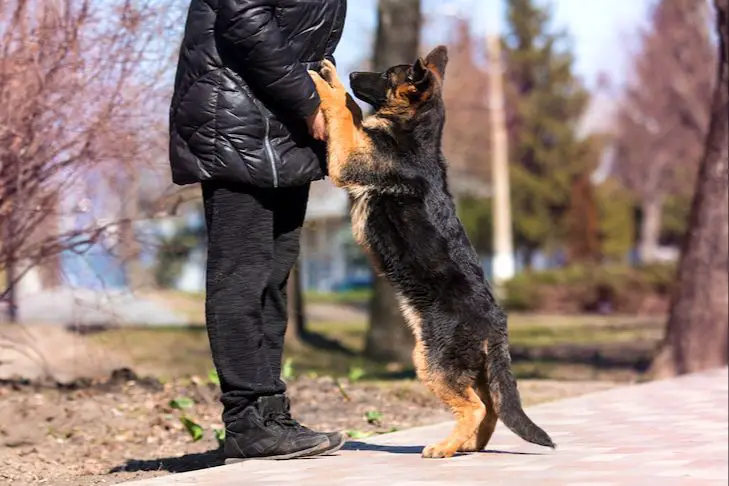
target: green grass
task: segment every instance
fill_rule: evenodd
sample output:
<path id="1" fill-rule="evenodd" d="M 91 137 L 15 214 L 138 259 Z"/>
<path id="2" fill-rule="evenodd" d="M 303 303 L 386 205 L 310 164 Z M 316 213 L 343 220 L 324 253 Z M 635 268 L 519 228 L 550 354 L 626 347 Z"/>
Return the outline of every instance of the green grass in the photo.
<path id="1" fill-rule="evenodd" d="M 342 292 L 332 293 L 306 292 L 304 297 L 307 303 L 324 304 L 357 305 L 365 305 L 370 301 L 372 293 L 370 289 L 361 289 Z"/>
<path id="2" fill-rule="evenodd" d="M 541 379 L 558 380 L 581 381 L 597 381 L 606 380 L 618 382 L 627 382 L 634 381 L 638 375 L 633 369 L 619 368 L 613 368 L 607 369 L 594 367 L 587 364 L 565 363 L 559 363 L 544 361 L 529 361 L 527 362 L 514 362 L 512 365 L 515 376 L 519 379 Z"/>
<path id="3" fill-rule="evenodd" d="M 310 322 L 308 325 L 308 330 L 313 333 L 321 334 L 339 341 L 347 348 L 360 352 L 364 349 L 364 344 L 367 327 L 367 322 L 363 321 L 355 321 L 336 323 L 338 322 Z"/>
<path id="4" fill-rule="evenodd" d="M 212 366 L 205 327 L 200 326 L 180 328 L 116 329 L 92 335 L 92 340 L 108 349 L 127 353 L 136 372 L 166 378 L 178 378 L 192 375 L 205 376 Z M 510 316 L 510 338 L 513 346 L 540 347 L 569 344 L 604 346 L 628 342 L 656 343 L 663 334 L 663 320 L 654 318 L 582 316 L 544 316 L 517 314 Z M 309 331 L 337 340 L 356 354 L 351 355 L 287 342 L 284 359 L 290 359 L 294 375 L 316 374 L 346 377 L 358 367 L 364 372 L 363 380 L 386 377 L 413 377 L 412 372 L 407 369 L 371 362 L 359 354 L 363 348 L 366 330 L 366 321 L 348 322 L 313 322 L 309 324 Z M 518 363 L 514 366 L 518 376 L 538 378 L 563 378 L 568 376 L 593 379 L 605 373 L 586 365 L 538 362 Z"/>
<path id="5" fill-rule="evenodd" d="M 527 314 L 514 314 L 509 317 L 509 335 L 511 344 L 526 346 L 546 346 L 558 344 L 611 344 L 629 341 L 641 340 L 654 341 L 660 339 L 664 330 L 664 322 L 663 318 L 624 316 L 547 316 Z M 338 338 L 348 347 L 359 350 L 363 348 L 367 324 L 363 320 L 344 323 L 334 323 L 328 322 L 312 323 L 308 326 L 311 331 Z"/>
<path id="6" fill-rule="evenodd" d="M 517 314 L 510 319 L 509 328 L 510 342 L 515 345 L 531 347 L 567 344 L 586 345 L 605 345 L 625 342 L 648 341 L 658 341 L 663 334 L 664 319 L 651 317 L 647 318 L 638 318 L 630 316 L 545 316 L 523 315 Z"/>

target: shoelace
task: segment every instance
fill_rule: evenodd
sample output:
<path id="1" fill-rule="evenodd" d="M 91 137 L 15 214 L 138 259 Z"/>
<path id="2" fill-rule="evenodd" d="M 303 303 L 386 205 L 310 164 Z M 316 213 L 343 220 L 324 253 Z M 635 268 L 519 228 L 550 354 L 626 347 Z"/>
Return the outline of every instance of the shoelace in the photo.
<path id="1" fill-rule="evenodd" d="M 279 425 L 283 427 L 298 427 L 299 423 L 288 413 L 282 412 L 269 412 L 264 419 L 264 425 L 267 426 L 271 424 L 275 424 Z"/>

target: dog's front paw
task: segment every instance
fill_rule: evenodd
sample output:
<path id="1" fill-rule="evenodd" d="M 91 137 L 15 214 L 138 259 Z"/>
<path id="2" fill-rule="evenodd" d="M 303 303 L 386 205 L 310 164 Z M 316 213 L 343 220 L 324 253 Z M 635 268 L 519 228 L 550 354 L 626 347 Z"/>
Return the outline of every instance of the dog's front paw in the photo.
<path id="1" fill-rule="evenodd" d="M 347 95 L 346 91 L 343 86 L 339 87 L 332 87 L 329 82 L 322 77 L 319 73 L 312 71 L 308 71 L 314 83 L 321 102 L 321 108 L 325 113 L 331 113 L 347 107 L 347 103 L 346 99 Z M 326 68 L 322 69 L 322 75 L 326 69 Z"/>
<path id="2" fill-rule="evenodd" d="M 318 73 L 310 70 L 308 72 L 320 96 L 330 93 L 332 89 L 328 82 Z"/>
<path id="3" fill-rule="evenodd" d="M 448 458 L 453 456 L 457 451 L 453 449 L 448 447 L 445 444 L 439 443 L 437 444 L 433 444 L 425 447 L 422 453 L 422 458 Z"/>
<path id="4" fill-rule="evenodd" d="M 322 63 L 321 74 L 322 78 L 327 81 L 329 85 L 333 88 L 338 89 L 344 89 L 344 88 L 339 78 L 337 73 L 336 68 L 333 63 L 328 60 L 324 60 Z"/>

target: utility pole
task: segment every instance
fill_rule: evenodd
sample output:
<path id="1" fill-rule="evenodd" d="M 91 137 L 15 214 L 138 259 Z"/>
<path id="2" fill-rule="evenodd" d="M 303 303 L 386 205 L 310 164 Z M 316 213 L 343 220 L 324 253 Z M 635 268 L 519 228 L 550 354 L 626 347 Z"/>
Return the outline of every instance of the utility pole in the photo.
<path id="1" fill-rule="evenodd" d="M 491 117 L 492 145 L 492 171 L 494 234 L 493 279 L 497 287 L 512 278 L 515 272 L 515 266 L 513 246 L 513 235 L 511 211 L 509 170 L 508 157 L 508 142 L 505 124 L 503 70 L 501 57 L 500 28 L 495 28 L 491 34 L 487 34 L 487 51 L 489 62 L 489 105 Z"/>

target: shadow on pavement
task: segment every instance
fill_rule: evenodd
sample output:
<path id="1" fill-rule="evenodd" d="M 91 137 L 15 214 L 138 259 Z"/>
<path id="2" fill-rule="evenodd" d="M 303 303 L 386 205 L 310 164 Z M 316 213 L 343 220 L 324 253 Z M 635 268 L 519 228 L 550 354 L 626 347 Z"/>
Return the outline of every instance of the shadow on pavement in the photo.
<path id="1" fill-rule="evenodd" d="M 180 473 L 194 471 L 224 465 L 224 460 L 221 451 L 217 449 L 206 452 L 189 454 L 181 456 L 147 460 L 130 460 L 123 464 L 112 469 L 108 473 L 155 471 L 166 471 L 172 473 Z M 409 446 L 372 444 L 356 441 L 351 441 L 346 443 L 342 449 L 344 451 L 355 451 L 384 452 L 392 454 L 406 454 L 421 455 L 424 446 L 416 445 Z M 536 455 L 544 455 L 539 453 L 516 452 L 495 450 L 488 449 L 478 454 Z M 324 455 L 305 459 L 325 459 Z M 460 452 L 456 457 L 468 455 Z"/>
<path id="2" fill-rule="evenodd" d="M 224 462 L 222 453 L 217 449 L 206 452 L 189 454 L 181 456 L 147 460 L 130 460 L 125 463 L 112 469 L 109 473 L 152 471 L 165 471 L 173 473 L 180 473 L 193 471 L 223 465 Z"/>
<path id="3" fill-rule="evenodd" d="M 416 454 L 420 455 L 422 452 L 423 446 L 400 446 L 380 445 L 372 444 L 356 441 L 349 441 L 343 446 L 342 450 L 351 451 L 364 451 L 385 452 L 395 454 Z"/>
<path id="4" fill-rule="evenodd" d="M 348 441 L 341 450 L 352 451 L 384 452 L 394 454 L 421 454 L 424 446 L 410 446 L 388 445 L 382 445 L 372 444 L 356 441 Z M 477 454 L 492 454 L 515 455 L 545 455 L 541 453 L 517 452 L 488 449 Z M 457 457 L 471 454 L 473 453 L 459 453 Z"/>

